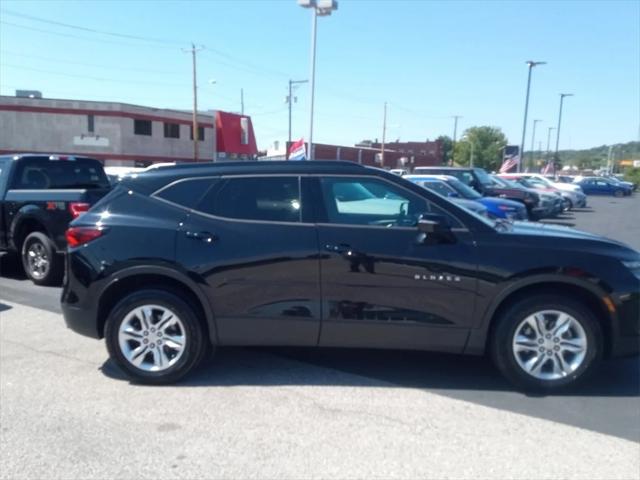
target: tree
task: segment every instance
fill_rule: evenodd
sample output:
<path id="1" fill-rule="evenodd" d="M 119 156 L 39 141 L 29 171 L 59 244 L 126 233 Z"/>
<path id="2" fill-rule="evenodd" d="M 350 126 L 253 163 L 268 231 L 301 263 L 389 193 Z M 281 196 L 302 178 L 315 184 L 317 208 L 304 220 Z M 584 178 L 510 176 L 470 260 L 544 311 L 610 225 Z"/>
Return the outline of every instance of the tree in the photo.
<path id="1" fill-rule="evenodd" d="M 466 129 L 461 138 L 455 145 L 455 163 L 462 166 L 469 166 L 471 163 L 471 155 L 473 152 L 473 165 L 484 168 L 488 171 L 495 171 L 499 170 L 502 160 L 502 153 L 504 148 L 507 144 L 507 139 L 503 132 L 497 127 L 483 126 L 473 127 Z"/>
<path id="2" fill-rule="evenodd" d="M 441 135 L 435 140 L 441 143 L 442 160 L 442 164 L 448 164 L 451 158 L 452 148 L 453 143 L 451 138 L 445 135 Z"/>

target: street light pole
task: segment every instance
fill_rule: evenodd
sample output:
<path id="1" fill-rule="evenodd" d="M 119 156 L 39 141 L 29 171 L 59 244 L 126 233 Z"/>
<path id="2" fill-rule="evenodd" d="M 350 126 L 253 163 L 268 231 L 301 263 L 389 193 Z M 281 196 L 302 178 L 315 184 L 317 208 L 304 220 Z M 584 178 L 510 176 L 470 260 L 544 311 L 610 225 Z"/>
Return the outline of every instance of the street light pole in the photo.
<path id="1" fill-rule="evenodd" d="M 524 158 L 524 149 L 526 133 L 526 129 L 528 112 L 529 98 L 530 92 L 531 76 L 533 67 L 546 64 L 546 62 L 534 61 L 527 61 L 526 63 L 529 67 L 528 71 L 528 75 L 526 95 L 524 117 L 522 137 L 519 155 L 520 156 L 520 160 L 517 165 L 517 172 L 520 172 L 521 168 Z"/>
<path id="2" fill-rule="evenodd" d="M 561 127 L 561 123 L 563 106 L 563 102 L 565 97 L 573 96 L 573 93 L 560 93 L 560 103 L 558 121 L 557 129 L 556 134 L 556 142 L 554 159 L 553 172 L 555 176 L 556 170 L 556 164 L 559 160 L 558 154 L 559 148 L 559 143 Z"/>
<path id="3" fill-rule="evenodd" d="M 547 162 L 549 161 L 550 153 L 550 144 L 551 132 L 557 128 L 555 127 L 548 127 L 548 132 L 547 143 L 546 154 Z"/>
<path id="4" fill-rule="evenodd" d="M 381 152 L 381 168 L 384 168 L 384 157 L 385 149 L 386 129 L 387 107 L 387 102 L 384 103 L 383 125 L 382 135 Z"/>
<path id="5" fill-rule="evenodd" d="M 450 161 L 450 165 L 453 166 L 455 152 L 455 148 L 457 133 L 457 129 L 458 119 L 463 117 L 459 115 L 455 115 L 453 116 L 454 120 L 454 127 L 452 145 L 451 157 Z"/>
<path id="6" fill-rule="evenodd" d="M 317 17 L 331 15 L 332 10 L 337 10 L 339 3 L 335 0 L 298 0 L 298 4 L 303 7 L 312 9 L 312 31 L 310 87 L 310 114 L 308 144 L 309 146 L 308 159 L 314 159 L 313 146 L 313 131 L 314 109 L 315 77 L 316 41 Z"/>
<path id="7" fill-rule="evenodd" d="M 533 169 L 534 163 L 534 149 L 535 141 L 536 129 L 537 123 L 541 122 L 543 120 L 535 119 L 533 121 L 532 137 L 531 148 L 531 155 L 530 168 Z"/>

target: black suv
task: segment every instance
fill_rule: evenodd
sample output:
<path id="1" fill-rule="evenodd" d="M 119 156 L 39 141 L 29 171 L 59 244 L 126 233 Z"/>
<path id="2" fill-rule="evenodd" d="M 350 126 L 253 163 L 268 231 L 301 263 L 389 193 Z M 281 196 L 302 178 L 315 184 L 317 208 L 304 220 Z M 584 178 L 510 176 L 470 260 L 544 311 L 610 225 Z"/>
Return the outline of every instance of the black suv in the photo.
<path id="1" fill-rule="evenodd" d="M 494 223 L 464 210 L 440 196 L 395 175 L 349 162 L 308 161 L 195 164 L 158 169 L 123 181 L 90 211 L 72 223 L 67 233 L 69 247 L 62 305 L 67 325 L 78 333 L 105 340 L 111 357 L 133 380 L 156 384 L 174 382 L 196 367 L 213 345 L 251 345 L 358 347 L 429 350 L 478 355 L 490 353 L 500 370 L 512 381 L 526 388 L 552 389 L 566 386 L 590 373 L 602 357 L 638 354 L 640 336 L 640 254 L 623 244 L 571 229 L 501 221 Z"/>

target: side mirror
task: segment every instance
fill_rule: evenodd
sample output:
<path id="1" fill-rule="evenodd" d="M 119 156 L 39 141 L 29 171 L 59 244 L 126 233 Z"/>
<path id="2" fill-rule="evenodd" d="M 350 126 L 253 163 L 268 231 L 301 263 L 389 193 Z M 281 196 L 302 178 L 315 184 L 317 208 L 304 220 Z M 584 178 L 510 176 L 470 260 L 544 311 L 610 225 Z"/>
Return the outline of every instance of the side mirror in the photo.
<path id="1" fill-rule="evenodd" d="M 448 197 L 459 198 L 459 194 L 456 192 L 448 192 L 447 197 L 448 195 Z"/>
<path id="2" fill-rule="evenodd" d="M 425 243 L 429 244 L 436 243 L 455 243 L 455 238 L 451 231 L 450 226 L 445 216 L 438 214 L 427 213 L 421 215 L 418 221 L 417 227 L 419 232 L 418 243 Z"/>

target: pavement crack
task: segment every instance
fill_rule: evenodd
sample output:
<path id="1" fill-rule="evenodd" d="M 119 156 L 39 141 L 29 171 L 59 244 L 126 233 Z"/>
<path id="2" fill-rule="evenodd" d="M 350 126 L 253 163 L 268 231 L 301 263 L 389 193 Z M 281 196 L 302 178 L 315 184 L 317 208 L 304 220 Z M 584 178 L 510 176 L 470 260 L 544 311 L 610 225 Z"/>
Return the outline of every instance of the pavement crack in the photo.
<path id="1" fill-rule="evenodd" d="M 10 340 L 6 339 L 2 339 L 3 342 L 12 344 L 18 346 L 22 347 L 33 352 L 48 354 L 58 357 L 76 361 L 88 365 L 94 365 L 94 363 L 89 361 L 84 360 L 73 356 L 49 350 L 40 349 L 31 347 L 23 343 Z"/>

